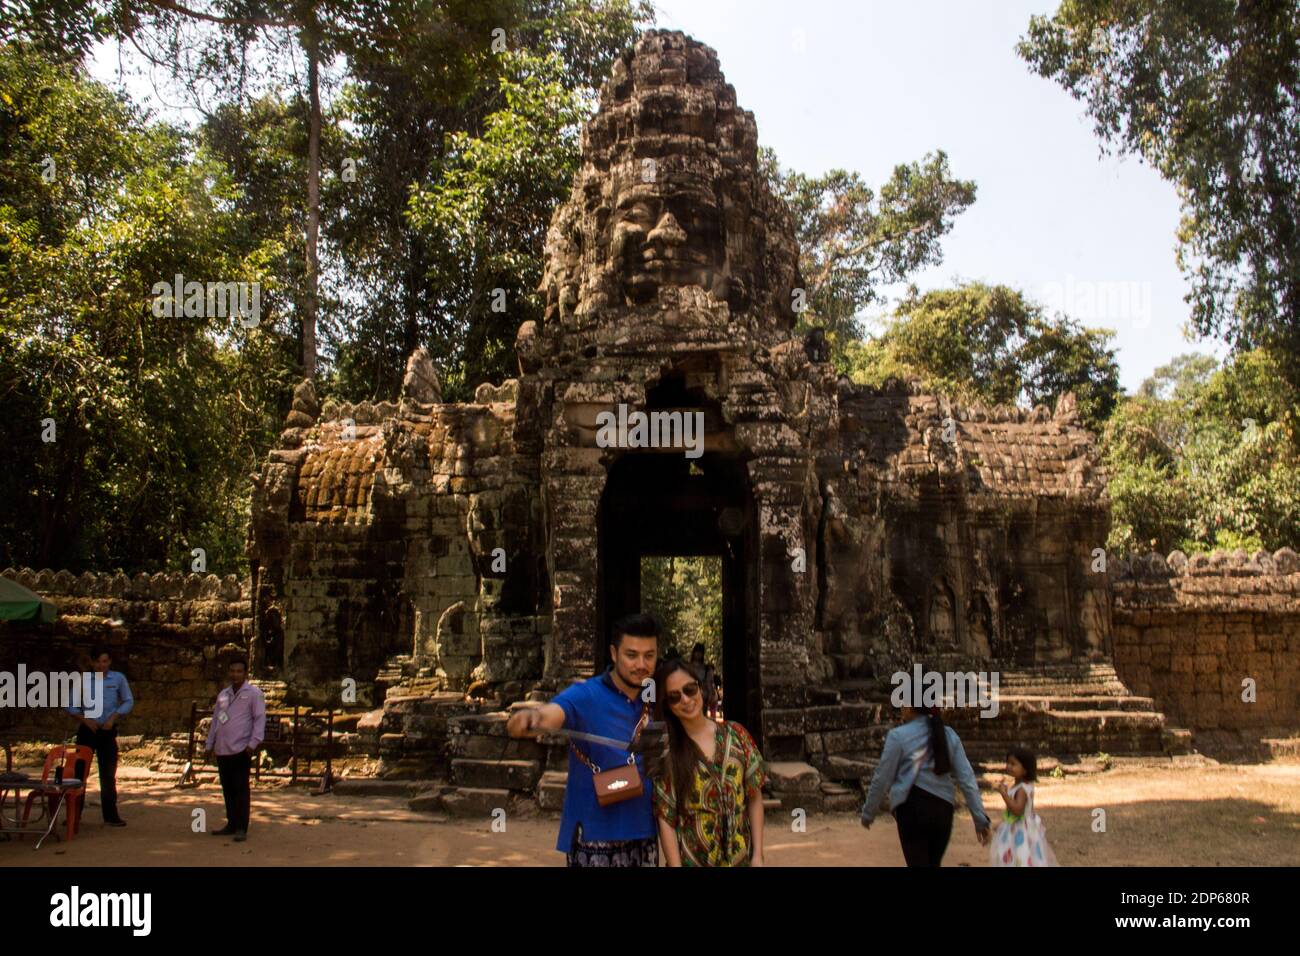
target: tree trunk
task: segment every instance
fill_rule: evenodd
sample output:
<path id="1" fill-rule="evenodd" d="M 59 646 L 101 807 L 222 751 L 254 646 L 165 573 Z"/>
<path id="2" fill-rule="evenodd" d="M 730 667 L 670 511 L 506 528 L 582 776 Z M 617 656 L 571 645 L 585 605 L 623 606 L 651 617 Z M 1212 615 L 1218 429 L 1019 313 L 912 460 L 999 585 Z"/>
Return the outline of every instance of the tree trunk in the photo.
<path id="1" fill-rule="evenodd" d="M 309 106 L 310 110 L 309 125 L 307 188 L 307 218 L 305 292 L 302 320 L 302 351 L 303 373 L 306 378 L 314 379 L 316 371 L 317 347 L 316 338 L 318 303 L 318 243 L 320 214 L 319 203 L 320 181 L 320 145 L 321 119 L 319 89 L 319 55 L 317 25 L 313 8 L 304 35 L 303 42 L 308 61 Z"/>

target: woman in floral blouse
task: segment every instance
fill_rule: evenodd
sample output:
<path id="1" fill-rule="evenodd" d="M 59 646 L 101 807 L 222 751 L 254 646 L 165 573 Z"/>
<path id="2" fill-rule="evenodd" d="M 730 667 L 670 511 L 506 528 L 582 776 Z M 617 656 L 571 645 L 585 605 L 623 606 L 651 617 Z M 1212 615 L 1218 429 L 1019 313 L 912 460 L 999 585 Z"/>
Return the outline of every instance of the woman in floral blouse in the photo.
<path id="1" fill-rule="evenodd" d="M 730 721 L 721 724 L 707 717 L 702 674 L 692 665 L 680 659 L 671 659 L 661 664 L 656 676 L 658 718 L 666 722 L 668 751 L 654 789 L 654 804 L 663 856 L 669 866 L 763 866 L 763 816 L 762 787 L 765 781 L 764 761 L 756 743 L 740 724 Z"/>

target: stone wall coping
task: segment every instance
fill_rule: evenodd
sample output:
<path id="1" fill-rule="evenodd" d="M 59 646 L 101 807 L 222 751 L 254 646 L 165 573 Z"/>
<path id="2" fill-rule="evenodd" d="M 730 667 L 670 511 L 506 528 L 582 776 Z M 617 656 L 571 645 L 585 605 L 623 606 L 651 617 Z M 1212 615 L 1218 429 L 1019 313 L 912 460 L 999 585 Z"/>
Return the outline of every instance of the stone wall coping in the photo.
<path id="1" fill-rule="evenodd" d="M 1177 578 L 1180 584 L 1188 578 L 1214 576 L 1267 578 L 1277 584 L 1284 584 L 1300 592 L 1300 555 L 1290 548 L 1283 547 L 1271 553 L 1262 549 L 1251 553 L 1241 549 L 1231 551 L 1219 550 L 1188 556 L 1177 549 L 1166 556 L 1157 552 L 1122 556 L 1112 559 L 1110 565 L 1113 577 L 1117 580 L 1155 580 Z"/>
<path id="2" fill-rule="evenodd" d="M 932 400 L 943 410 L 951 414 L 955 420 L 965 422 L 1017 423 L 1047 423 L 1053 421 L 1078 424 L 1076 401 L 1071 392 L 1061 396 L 1053 409 L 1042 403 L 1031 407 L 1008 403 L 985 404 L 977 401 L 964 403 L 950 395 L 926 388 L 922 380 L 890 378 L 877 386 L 861 383 L 846 383 L 841 386 L 852 397 L 912 397 Z"/>
<path id="3" fill-rule="evenodd" d="M 4 569 L 0 574 L 38 594 L 147 600 L 204 600 L 236 603 L 252 599 L 252 588 L 250 579 L 239 580 L 234 574 L 225 575 L 176 572 L 137 573 L 129 576 L 123 571 L 73 573 L 67 570 L 42 569 L 38 571 L 26 567 Z"/>

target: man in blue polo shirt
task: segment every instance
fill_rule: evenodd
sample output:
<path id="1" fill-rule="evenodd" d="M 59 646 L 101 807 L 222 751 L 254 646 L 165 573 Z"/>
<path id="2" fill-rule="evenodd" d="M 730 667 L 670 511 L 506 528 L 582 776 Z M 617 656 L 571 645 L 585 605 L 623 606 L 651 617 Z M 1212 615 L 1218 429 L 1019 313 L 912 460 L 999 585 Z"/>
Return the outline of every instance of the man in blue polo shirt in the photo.
<path id="1" fill-rule="evenodd" d="M 508 721 L 507 730 L 512 737 L 527 737 L 546 730 L 565 728 L 630 742 L 646 710 L 645 684 L 653 678 L 658 655 L 659 626 L 649 615 L 638 614 L 626 616 L 614 624 L 610 654 L 612 666 L 601 674 L 567 688 L 546 705 L 519 709 Z M 651 798 L 652 790 L 640 752 L 633 757 L 644 786 L 642 795 L 603 807 L 597 801 L 592 769 L 569 748 L 568 773 L 557 850 L 566 853 L 568 866 L 658 866 L 658 854 Z M 629 753 L 614 746 L 584 741 L 573 742 L 600 771 L 613 769 L 628 762 Z"/>
<path id="2" fill-rule="evenodd" d="M 107 826 L 122 827 L 126 825 L 118 813 L 115 775 L 118 761 L 117 721 L 131 712 L 134 702 L 127 680 L 122 673 L 111 669 L 112 659 L 109 650 L 101 645 L 91 650 L 91 661 L 94 672 L 104 675 L 103 697 L 93 714 L 78 706 L 68 706 L 67 711 L 79 720 L 76 743 L 93 749 L 98 763 L 101 809 L 104 822 Z M 78 778 L 84 781 L 88 769 L 82 761 L 77 761 L 74 769 Z M 84 808 L 84 792 L 78 799 Z"/>

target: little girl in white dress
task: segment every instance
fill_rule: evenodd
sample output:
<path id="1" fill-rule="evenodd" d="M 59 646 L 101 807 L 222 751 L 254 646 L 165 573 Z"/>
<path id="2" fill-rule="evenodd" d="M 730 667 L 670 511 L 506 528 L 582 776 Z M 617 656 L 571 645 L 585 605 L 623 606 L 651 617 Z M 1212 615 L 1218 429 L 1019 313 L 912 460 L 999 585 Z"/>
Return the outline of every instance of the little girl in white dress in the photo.
<path id="1" fill-rule="evenodd" d="M 1034 809 L 1034 782 L 1036 778 L 1036 758 L 1032 752 L 1017 749 L 1008 754 L 1006 771 L 1016 782 L 1009 789 L 1004 780 L 997 788 L 1006 805 L 1004 821 L 998 828 L 990 845 L 990 861 L 992 866 L 1059 866 L 1045 836 L 1045 827 Z"/>

